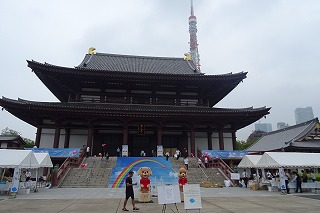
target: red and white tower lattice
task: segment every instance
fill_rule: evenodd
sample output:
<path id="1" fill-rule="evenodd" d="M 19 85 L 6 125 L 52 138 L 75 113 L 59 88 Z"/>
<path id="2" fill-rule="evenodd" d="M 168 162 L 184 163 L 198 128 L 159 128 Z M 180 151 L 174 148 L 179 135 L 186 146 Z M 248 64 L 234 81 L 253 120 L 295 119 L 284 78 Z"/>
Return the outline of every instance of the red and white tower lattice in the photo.
<path id="1" fill-rule="evenodd" d="M 193 4 L 193 0 L 191 0 L 191 15 L 189 18 L 189 24 L 190 44 L 190 53 L 192 60 L 194 63 L 196 67 L 197 72 L 200 72 L 200 57 L 198 52 L 197 33 L 197 20 L 195 15 L 194 14 Z"/>

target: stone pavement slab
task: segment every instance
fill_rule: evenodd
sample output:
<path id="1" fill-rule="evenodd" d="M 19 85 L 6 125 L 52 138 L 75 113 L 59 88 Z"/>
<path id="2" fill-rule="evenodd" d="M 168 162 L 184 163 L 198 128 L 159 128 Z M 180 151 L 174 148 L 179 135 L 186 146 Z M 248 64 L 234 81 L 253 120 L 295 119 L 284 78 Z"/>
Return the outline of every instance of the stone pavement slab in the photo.
<path id="1" fill-rule="evenodd" d="M 58 212 L 69 213 L 74 212 L 116 213 L 120 213 L 123 205 L 124 197 L 124 189 L 57 189 L 40 190 L 38 193 L 31 193 L 27 195 L 19 195 L 14 199 L 9 199 L 0 195 L 0 212 L 30 213 L 39 212 Z M 319 200 L 302 197 L 298 194 L 282 195 L 279 193 L 264 191 L 254 191 L 242 188 L 231 187 L 218 189 L 214 188 L 201 188 L 202 206 L 201 213 L 287 213 L 291 212 L 308 213 L 320 212 L 320 204 Z M 153 203 L 140 203 L 136 206 L 140 208 L 140 213 L 158 212 L 162 211 L 163 206 L 158 204 L 157 197 L 152 197 Z M 176 212 L 174 203 L 167 205 L 166 212 Z M 186 212 L 183 202 L 177 204 L 179 212 Z M 132 212 L 131 200 L 128 201 L 127 208 Z M 320 196 L 309 193 L 303 195 L 314 196 Z M 200 212 L 198 211 L 186 211 L 189 212 Z"/>

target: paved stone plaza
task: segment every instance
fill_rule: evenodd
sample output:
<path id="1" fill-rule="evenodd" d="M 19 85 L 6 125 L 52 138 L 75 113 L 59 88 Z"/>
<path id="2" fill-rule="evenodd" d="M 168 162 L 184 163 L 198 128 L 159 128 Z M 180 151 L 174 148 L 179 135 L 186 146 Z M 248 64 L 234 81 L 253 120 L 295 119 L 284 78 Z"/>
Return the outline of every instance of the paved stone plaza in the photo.
<path id="1" fill-rule="evenodd" d="M 123 199 L 124 195 L 124 189 L 91 189 L 56 188 L 52 189 L 40 189 L 38 193 L 31 193 L 27 195 L 19 195 L 14 199 L 10 199 L 4 195 L 0 195 L 0 212 L 13 212 L 17 213 L 22 212 L 91 212 L 100 213 L 98 212 L 113 213 L 122 212 Z M 320 212 L 320 195 L 316 195 L 312 193 L 281 195 L 277 192 L 259 191 L 254 191 L 243 188 L 232 187 L 228 188 L 201 188 L 202 206 L 201 212 L 204 213 L 254 213 L 280 213 L 297 212 L 302 213 Z M 158 204 L 156 196 L 151 203 L 137 204 L 141 213 L 154 212 L 161 212 L 163 206 Z M 177 212 L 173 203 L 167 206 L 166 212 Z M 177 204 L 179 212 L 186 212 L 182 202 Z M 130 199 L 127 208 L 133 213 Z M 194 210 L 188 210 L 187 212 L 199 212 Z"/>

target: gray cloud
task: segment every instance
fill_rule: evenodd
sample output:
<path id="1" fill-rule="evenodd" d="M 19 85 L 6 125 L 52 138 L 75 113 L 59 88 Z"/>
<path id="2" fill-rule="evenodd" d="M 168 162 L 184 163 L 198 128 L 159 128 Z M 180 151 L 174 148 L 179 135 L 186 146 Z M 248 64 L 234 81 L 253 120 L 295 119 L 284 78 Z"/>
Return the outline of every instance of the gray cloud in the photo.
<path id="1" fill-rule="evenodd" d="M 63 66 L 73 67 L 79 64 L 89 47 L 94 46 L 98 52 L 158 56 L 181 57 L 188 51 L 188 17 L 190 13 L 190 2 L 185 0 L 168 1 L 152 0 L 85 1 L 81 0 L 65 1 L 45 1 L 41 0 L 19 1 L 0 1 L 0 39 L 2 65 L 0 70 L 1 74 L 0 95 L 15 99 L 20 98 L 39 101 L 58 101 L 26 65 L 26 58 Z M 249 77 L 216 106 L 229 108 L 272 106 L 271 114 L 260 121 L 272 123 L 275 130 L 277 121 L 283 121 L 291 125 L 295 124 L 293 110 L 297 107 L 313 106 L 315 116 L 319 116 L 320 110 L 317 93 L 320 51 L 320 2 L 316 0 L 274 0 L 266 1 L 244 0 L 194 0 L 196 15 L 198 19 L 198 39 L 202 70 L 207 74 L 221 74 L 231 72 L 247 71 Z M 25 136 L 34 139 L 35 129 L 14 117 L 5 111 L 0 111 L 0 129 L 7 127 L 20 131 Z M 255 127 L 251 125 L 238 132 L 238 139 L 245 139 Z"/>

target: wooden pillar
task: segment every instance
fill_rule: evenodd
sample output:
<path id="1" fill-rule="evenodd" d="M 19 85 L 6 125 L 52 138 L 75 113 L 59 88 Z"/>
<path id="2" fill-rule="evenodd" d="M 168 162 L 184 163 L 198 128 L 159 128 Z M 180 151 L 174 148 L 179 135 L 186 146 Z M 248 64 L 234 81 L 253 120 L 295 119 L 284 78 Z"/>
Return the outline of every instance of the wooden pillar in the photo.
<path id="1" fill-rule="evenodd" d="M 212 132 L 213 134 L 212 130 L 209 130 L 207 133 L 208 146 L 208 150 L 212 150 Z"/>
<path id="2" fill-rule="evenodd" d="M 237 149 L 236 136 L 236 131 L 232 131 L 232 142 L 233 150 L 236 150 Z"/>
<path id="3" fill-rule="evenodd" d="M 126 122 L 123 127 L 123 145 L 128 145 L 128 125 Z"/>
<path id="4" fill-rule="evenodd" d="M 42 133 L 42 129 L 43 128 L 39 127 L 37 129 L 36 136 L 35 145 L 38 149 L 40 146 L 41 135 Z"/>
<path id="5" fill-rule="evenodd" d="M 157 127 L 157 145 L 162 145 L 162 127 L 163 126 L 159 125 Z"/>
<path id="6" fill-rule="evenodd" d="M 91 127 L 89 127 L 88 130 L 87 145 L 89 148 L 90 146 L 90 155 L 92 155 L 92 150 L 93 152 L 92 148 L 93 149 L 92 145 L 93 135 L 93 128 Z"/>
<path id="7" fill-rule="evenodd" d="M 57 126 L 55 129 L 55 134 L 54 139 L 53 148 L 59 148 L 60 133 L 60 126 Z"/>
<path id="8" fill-rule="evenodd" d="M 190 144 L 191 152 L 192 154 L 193 152 L 194 156 L 198 156 L 197 155 L 195 148 L 196 148 L 195 145 L 195 129 L 196 128 L 192 127 L 190 133 Z"/>
<path id="9" fill-rule="evenodd" d="M 64 148 L 69 148 L 70 134 L 70 129 L 65 129 L 65 133 L 67 133 L 65 135 Z"/>
<path id="10" fill-rule="evenodd" d="M 220 150 L 224 150 L 224 144 L 223 131 L 221 129 L 218 131 L 219 139 L 219 148 Z"/>

